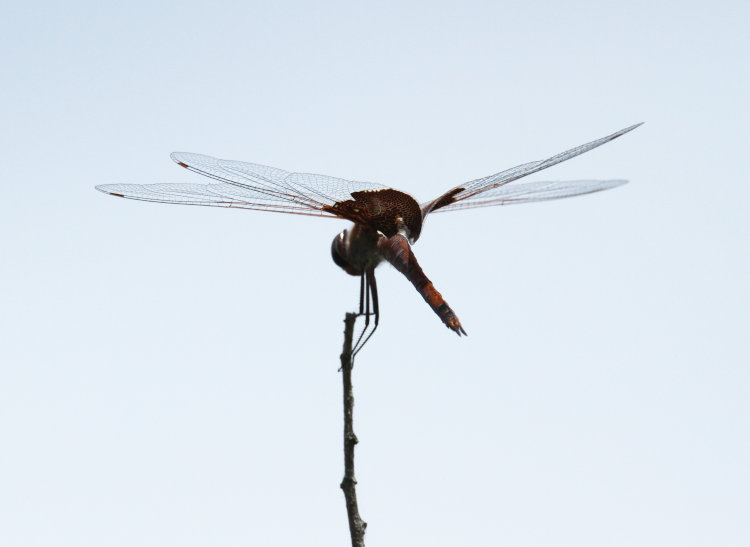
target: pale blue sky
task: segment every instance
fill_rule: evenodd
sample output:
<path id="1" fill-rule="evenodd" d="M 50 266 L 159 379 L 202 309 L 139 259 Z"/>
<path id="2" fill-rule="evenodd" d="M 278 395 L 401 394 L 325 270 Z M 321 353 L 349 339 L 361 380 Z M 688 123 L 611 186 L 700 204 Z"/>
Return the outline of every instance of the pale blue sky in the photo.
<path id="1" fill-rule="evenodd" d="M 330 241 L 347 223 L 257 212 L 169 206 L 114 199 L 94 191 L 96 183 L 204 182 L 170 162 L 169 152 L 182 150 L 392 185 L 426 201 L 458 183 L 550 155 L 641 121 L 647 124 L 624 137 L 530 179 L 627 178 L 630 184 L 608 192 L 557 202 L 450 213 L 431 217 L 415 250 L 423 268 L 457 313 L 470 336 L 460 340 L 443 326 L 410 285 L 390 266 L 378 269 L 382 324 L 354 369 L 360 513 L 368 523 L 367 545 L 647 546 L 740 546 L 750 544 L 750 372 L 746 338 L 750 321 L 747 171 L 750 7 L 747 2 L 401 3 L 104 3 L 74 2 L 5 5 L 0 25 L 2 147 L 5 167 L 1 208 L 0 329 L 0 544 L 10 546 L 347 545 L 348 537 L 343 496 L 339 356 L 344 313 L 356 306 L 359 284 L 330 261 Z"/>

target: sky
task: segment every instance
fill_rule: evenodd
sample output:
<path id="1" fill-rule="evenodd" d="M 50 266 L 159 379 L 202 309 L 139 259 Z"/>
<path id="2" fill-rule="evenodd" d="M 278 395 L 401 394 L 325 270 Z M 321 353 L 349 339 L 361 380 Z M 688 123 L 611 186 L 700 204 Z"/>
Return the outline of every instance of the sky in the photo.
<path id="1" fill-rule="evenodd" d="M 74 1 L 8 4 L 1 20 L 3 198 L 0 202 L 0 515 L 0 544 L 7 546 L 348 545 L 348 528 L 340 482 L 343 475 L 341 380 L 338 370 L 345 312 L 357 308 L 359 281 L 338 269 L 330 258 L 330 242 L 347 222 L 279 214 L 145 203 L 112 198 L 93 190 L 100 183 L 209 182 L 169 161 L 170 151 L 187 151 L 394 186 L 426 201 L 460 183 L 557 153 L 642 121 L 642 128 L 527 180 L 628 179 L 629 184 L 603 193 L 553 202 L 452 212 L 430 217 L 414 250 L 425 272 L 459 316 L 469 336 L 460 339 L 447 330 L 405 279 L 387 264 L 377 270 L 382 322 L 354 368 L 356 459 L 360 513 L 368 524 L 366 545 L 659 546 L 740 546 L 750 544 L 750 363 L 746 341 L 750 319 L 747 149 L 750 124 L 748 2 L 323 2 L 99 3 Z"/>

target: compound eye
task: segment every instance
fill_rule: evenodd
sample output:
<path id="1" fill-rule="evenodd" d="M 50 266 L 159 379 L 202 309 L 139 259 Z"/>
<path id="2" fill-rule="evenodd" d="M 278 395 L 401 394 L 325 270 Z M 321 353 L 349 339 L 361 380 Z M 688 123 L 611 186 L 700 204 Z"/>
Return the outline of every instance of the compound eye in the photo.
<path id="1" fill-rule="evenodd" d="M 344 248 L 346 237 L 346 230 L 344 230 L 334 238 L 331 247 L 331 252 L 332 258 L 336 265 L 347 271 L 350 267 L 349 263 L 344 258 Z"/>

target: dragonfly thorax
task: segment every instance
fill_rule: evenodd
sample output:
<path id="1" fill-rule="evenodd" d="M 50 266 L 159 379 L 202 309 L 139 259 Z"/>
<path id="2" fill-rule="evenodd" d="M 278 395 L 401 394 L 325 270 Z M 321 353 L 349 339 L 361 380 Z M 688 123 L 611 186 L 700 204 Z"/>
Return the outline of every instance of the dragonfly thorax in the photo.
<path id="1" fill-rule="evenodd" d="M 387 237 L 391 237 L 399 232 L 406 232 L 411 242 L 416 241 L 421 233 L 422 221 L 422 214 L 421 209 L 417 201 L 407 193 L 391 189 L 383 189 L 354 192 L 350 193 L 351 199 L 336 202 L 329 210 L 339 216 L 369 227 L 375 231 L 379 231 Z"/>

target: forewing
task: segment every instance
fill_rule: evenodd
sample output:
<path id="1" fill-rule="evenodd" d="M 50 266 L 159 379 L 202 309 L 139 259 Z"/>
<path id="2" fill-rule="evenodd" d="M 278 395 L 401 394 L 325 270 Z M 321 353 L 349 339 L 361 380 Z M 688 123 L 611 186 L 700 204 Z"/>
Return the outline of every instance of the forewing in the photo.
<path id="1" fill-rule="evenodd" d="M 313 208 L 320 208 L 333 205 L 339 201 L 350 199 L 352 191 L 375 190 L 385 188 L 385 186 L 369 182 L 362 182 L 323 175 L 304 173 L 295 173 L 268 166 L 232 160 L 224 160 L 205 155 L 180 152 L 171 153 L 171 158 L 180 165 L 190 170 L 221 181 L 268 196 L 270 200 L 292 201 L 302 206 Z"/>
<path id="2" fill-rule="evenodd" d="M 626 180 L 577 180 L 573 181 L 552 181 L 511 184 L 487 191 L 472 197 L 447 205 L 436 210 L 436 212 L 441 212 L 453 210 L 543 201 L 559 199 L 592 193 L 616 187 L 625 184 Z"/>
<path id="3" fill-rule="evenodd" d="M 602 145 L 638 127 L 640 123 L 616 132 L 607 136 L 571 149 L 546 159 L 523 164 L 501 172 L 468 182 L 455 187 L 436 199 L 422 205 L 423 215 L 461 201 L 475 198 L 479 195 L 529 175 L 550 167 L 584 153 Z"/>

